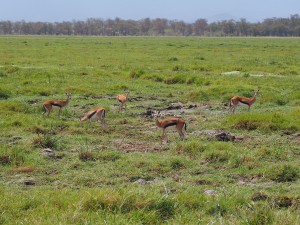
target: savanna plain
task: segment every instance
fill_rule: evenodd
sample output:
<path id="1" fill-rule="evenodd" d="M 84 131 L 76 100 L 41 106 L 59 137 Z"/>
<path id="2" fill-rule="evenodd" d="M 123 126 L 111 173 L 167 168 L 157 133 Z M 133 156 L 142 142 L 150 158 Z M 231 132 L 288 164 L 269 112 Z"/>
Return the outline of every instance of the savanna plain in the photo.
<path id="1" fill-rule="evenodd" d="M 0 36 L 0 224 L 256 224 L 300 224 L 300 107 L 300 38 L 210 38 L 188 37 L 89 37 L 55 36 Z M 185 138 L 182 142 L 173 127 L 167 129 L 168 141 L 161 142 L 162 130 L 156 127 L 152 113 L 160 110 L 161 118 L 178 115 L 188 123 Z M 106 108 L 106 128 L 97 123 L 79 125 L 79 119 L 88 111 L 98 106 Z M 235 114 L 229 113 L 229 100 L 234 95 L 250 97 L 259 89 L 256 101 L 248 112 L 246 107 L 238 107 Z M 44 101 L 52 99 L 66 99 L 66 93 L 72 93 L 72 98 L 67 106 L 62 109 L 60 118 L 57 110 L 53 110 L 49 117 L 42 115 Z M 119 111 L 115 95 L 130 91 L 126 110 Z"/>

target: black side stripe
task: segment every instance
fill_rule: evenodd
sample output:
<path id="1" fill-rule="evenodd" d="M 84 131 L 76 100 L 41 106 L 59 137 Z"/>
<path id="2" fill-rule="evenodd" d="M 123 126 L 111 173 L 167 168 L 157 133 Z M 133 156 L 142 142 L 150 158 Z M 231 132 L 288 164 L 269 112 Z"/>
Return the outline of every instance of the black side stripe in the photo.
<path id="1" fill-rule="evenodd" d="M 52 106 L 56 106 L 61 108 L 63 106 L 60 105 L 55 103 L 51 103 Z"/>
<path id="2" fill-rule="evenodd" d="M 172 122 L 174 123 L 170 123 L 164 126 L 164 128 L 166 128 L 172 126 L 177 125 L 177 122 Z"/>
<path id="3" fill-rule="evenodd" d="M 95 111 L 87 117 L 90 119 L 92 116 L 93 118 L 94 113 L 95 115 L 97 111 Z"/>
<path id="4" fill-rule="evenodd" d="M 248 105 L 250 104 L 242 100 L 239 100 L 240 102 L 244 104 Z"/>

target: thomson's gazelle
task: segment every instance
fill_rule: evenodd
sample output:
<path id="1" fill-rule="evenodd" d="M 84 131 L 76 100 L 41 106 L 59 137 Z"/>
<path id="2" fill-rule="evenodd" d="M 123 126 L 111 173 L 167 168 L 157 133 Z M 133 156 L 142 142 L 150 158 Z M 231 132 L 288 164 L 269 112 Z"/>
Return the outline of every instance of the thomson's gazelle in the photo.
<path id="1" fill-rule="evenodd" d="M 162 142 L 164 138 L 167 137 L 166 130 L 166 128 L 174 126 L 177 131 L 179 135 L 181 140 L 183 140 L 185 135 L 184 136 L 183 129 L 184 128 L 186 132 L 187 126 L 187 125 L 185 121 L 183 119 L 175 117 L 171 117 L 160 120 L 157 117 L 157 115 L 155 115 L 156 119 L 156 126 L 163 129 L 163 133 L 161 139 Z"/>
<path id="2" fill-rule="evenodd" d="M 235 96 L 231 98 L 230 102 L 230 106 L 229 111 L 233 113 L 235 112 L 236 108 L 236 107 L 240 104 L 238 103 L 243 104 L 248 106 L 248 111 L 250 111 L 250 108 L 252 104 L 256 101 L 256 97 L 259 90 L 255 90 L 257 91 L 254 91 L 254 96 L 250 98 L 243 97 L 239 96 Z"/>
<path id="3" fill-rule="evenodd" d="M 121 94 L 117 95 L 117 96 L 116 98 L 119 105 L 119 109 L 120 111 L 124 108 L 122 107 L 125 106 L 125 111 L 126 109 L 126 104 L 128 101 L 129 91 L 125 92 L 125 95 Z"/>
<path id="4" fill-rule="evenodd" d="M 91 122 L 95 120 L 97 121 L 101 121 L 101 124 L 104 128 L 106 124 L 105 121 L 106 110 L 105 109 L 101 107 L 97 107 L 97 108 L 91 110 L 86 113 L 80 120 L 80 124 L 81 126 L 84 121 L 89 121 L 90 125 L 93 123 Z"/>
<path id="5" fill-rule="evenodd" d="M 67 99 L 65 100 L 49 100 L 44 102 L 43 105 L 44 110 L 43 115 L 43 117 L 46 112 L 48 113 L 47 116 L 49 116 L 52 109 L 56 109 L 60 110 L 58 112 L 58 117 L 60 116 L 60 112 L 62 108 L 66 106 L 69 102 L 69 101 L 71 98 L 71 93 L 66 93 L 67 97 Z"/>

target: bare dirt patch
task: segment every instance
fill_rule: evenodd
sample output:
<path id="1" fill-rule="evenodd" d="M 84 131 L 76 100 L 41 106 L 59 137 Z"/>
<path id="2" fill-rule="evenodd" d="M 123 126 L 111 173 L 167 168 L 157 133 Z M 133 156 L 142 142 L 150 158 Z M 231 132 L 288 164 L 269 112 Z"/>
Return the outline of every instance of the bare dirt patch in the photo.
<path id="1" fill-rule="evenodd" d="M 127 142 L 117 141 L 115 144 L 116 147 L 122 151 L 127 153 L 128 152 L 136 152 L 134 151 L 143 152 L 156 151 L 160 151 L 162 150 L 162 146 L 158 144 L 153 144 L 151 145 L 143 143 L 135 142 Z"/>

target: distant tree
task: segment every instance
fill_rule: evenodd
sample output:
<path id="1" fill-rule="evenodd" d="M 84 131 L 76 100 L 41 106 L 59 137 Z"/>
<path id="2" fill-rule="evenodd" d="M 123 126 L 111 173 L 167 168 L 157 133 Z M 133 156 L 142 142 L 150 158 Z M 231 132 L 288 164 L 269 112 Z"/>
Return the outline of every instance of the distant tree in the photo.
<path id="1" fill-rule="evenodd" d="M 152 21 L 152 29 L 154 32 L 154 34 L 159 35 L 164 35 L 165 33 L 165 29 L 167 28 L 168 20 L 159 18 L 158 18 Z"/>
<path id="2" fill-rule="evenodd" d="M 90 18 L 85 21 L 67 21 L 51 23 L 45 22 L 31 22 L 19 21 L 15 22 L 7 21 L 0 21 L 0 34 L 3 35 L 9 34 L 20 35 L 34 34 L 35 35 L 87 35 L 117 36 L 136 35 L 163 35 L 186 36 L 196 35 L 197 36 L 283 36 L 300 36 L 300 18 L 298 14 L 289 16 L 291 18 L 269 18 L 257 23 L 251 23 L 242 18 L 238 21 L 232 20 L 226 20 L 209 23 L 204 19 L 198 19 L 193 23 L 189 23 L 179 20 L 169 20 L 161 18 L 153 19 L 146 18 L 141 20 L 124 20 L 120 18 L 110 19 L 104 20 L 100 19 Z"/>
<path id="3" fill-rule="evenodd" d="M 207 20 L 203 19 L 197 19 L 193 25 L 193 31 L 196 36 L 202 36 L 204 35 L 206 30 L 207 30 L 208 25 Z"/>
<path id="4" fill-rule="evenodd" d="M 12 22 L 8 21 L 0 21 L 0 33 L 1 35 L 6 34 L 12 34 L 13 32 L 13 26 Z"/>
<path id="5" fill-rule="evenodd" d="M 142 35 L 149 35 L 149 33 L 151 26 L 151 20 L 148 18 L 144 18 L 146 19 L 143 19 L 139 21 L 140 27 L 140 28 Z"/>

